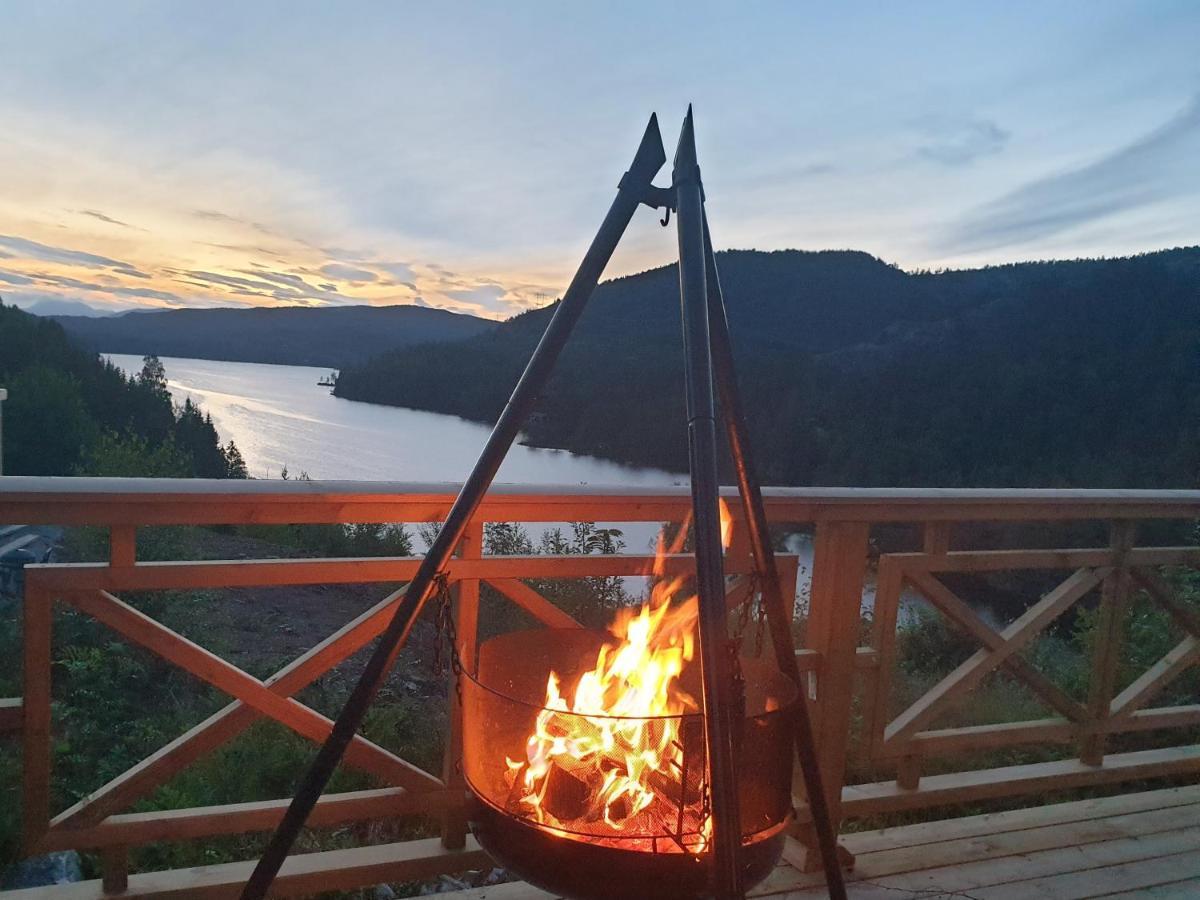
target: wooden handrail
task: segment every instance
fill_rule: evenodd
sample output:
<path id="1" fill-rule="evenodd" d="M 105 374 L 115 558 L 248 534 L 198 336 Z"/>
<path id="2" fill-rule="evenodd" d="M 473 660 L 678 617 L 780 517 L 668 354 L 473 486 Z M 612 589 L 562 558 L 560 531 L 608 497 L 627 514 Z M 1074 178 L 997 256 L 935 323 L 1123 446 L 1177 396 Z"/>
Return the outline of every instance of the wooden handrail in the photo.
<path id="1" fill-rule="evenodd" d="M 458 485 L 379 482 L 104 478 L 8 476 L 0 478 L 0 520 L 26 524 L 91 525 L 402 522 L 439 521 L 457 494 Z M 768 515 L 775 522 L 851 521 L 892 522 L 1190 518 L 1200 516 L 1200 490 L 948 489 L 936 488 L 770 488 L 763 488 Z M 688 508 L 690 495 L 686 485 L 671 487 L 586 486 L 582 485 L 542 486 L 497 484 L 484 501 L 479 518 L 489 521 L 670 521 Z M 732 498 L 736 489 L 729 487 L 722 492 Z"/>

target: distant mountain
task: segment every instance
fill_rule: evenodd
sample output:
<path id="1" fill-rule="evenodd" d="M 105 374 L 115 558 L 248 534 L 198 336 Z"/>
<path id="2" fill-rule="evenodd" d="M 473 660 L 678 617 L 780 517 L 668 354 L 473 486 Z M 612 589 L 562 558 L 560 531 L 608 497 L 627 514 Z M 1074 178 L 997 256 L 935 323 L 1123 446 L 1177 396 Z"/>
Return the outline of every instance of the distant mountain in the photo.
<path id="1" fill-rule="evenodd" d="M 45 299 L 36 301 L 25 308 L 25 312 L 43 317 L 64 316 L 100 317 L 106 317 L 113 314 L 95 308 L 85 303 L 78 301 L 59 299 Z"/>
<path id="2" fill-rule="evenodd" d="M 360 362 L 373 355 L 418 342 L 462 340 L 494 329 L 495 323 L 478 317 L 407 305 L 384 306 L 290 307 L 239 309 L 191 309 L 129 312 L 119 316 L 97 319 L 78 316 L 55 316 L 68 334 L 86 346 L 100 352 L 318 366 L 339 368 Z"/>
<path id="3" fill-rule="evenodd" d="M 907 273 L 860 252 L 730 251 L 718 255 L 749 422 L 765 480 L 778 484 L 1180 487 L 1200 484 L 1200 248 L 1183 248 L 1128 258 L 1028 263 L 940 273 Z M 674 265 L 601 284 L 575 332 L 526 432 L 529 443 L 680 470 L 687 465 L 678 284 Z M 553 311 L 549 308 L 522 314 L 490 332 L 456 344 L 411 347 L 341 371 L 338 396 L 438 411 L 490 423 L 498 415 Z"/>

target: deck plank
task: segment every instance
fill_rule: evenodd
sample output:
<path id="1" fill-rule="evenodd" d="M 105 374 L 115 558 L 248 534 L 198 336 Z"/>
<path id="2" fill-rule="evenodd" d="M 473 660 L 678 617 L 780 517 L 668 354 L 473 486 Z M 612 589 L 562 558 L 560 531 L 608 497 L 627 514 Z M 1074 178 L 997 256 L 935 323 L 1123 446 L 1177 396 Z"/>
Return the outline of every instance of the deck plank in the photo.
<path id="1" fill-rule="evenodd" d="M 1160 887 L 1178 884 L 1180 879 L 1200 877 L 1200 855 L 1194 846 L 1174 854 L 1071 872 L 1067 872 L 971 891 L 971 896 L 980 900 L 1085 900 L 1118 891 L 1137 890 L 1148 896 L 1161 896 Z"/>
<path id="2" fill-rule="evenodd" d="M 921 823 L 842 835 L 841 841 L 856 855 L 940 842 L 948 840 L 1003 833 L 1055 824 L 1065 824 L 1142 811 L 1200 803 L 1200 784 L 1182 787 L 1091 799 Z"/>
<path id="3" fill-rule="evenodd" d="M 1200 827 L 1156 834 L 1150 839 L 1129 837 L 993 859 L 985 859 L 959 865 L 921 871 L 879 880 L 882 884 L 903 890 L 923 891 L 964 892 L 979 900 L 983 898 L 1041 897 L 1039 892 L 1028 893 L 1021 886 L 1037 881 L 1114 865 L 1150 862 L 1156 867 L 1158 856 L 1200 852 Z"/>
<path id="4" fill-rule="evenodd" d="M 1191 878 L 1155 886 L 1098 895 L 1105 900 L 1145 900 L 1150 897 L 1156 900 L 1193 900 L 1200 895 L 1200 878 Z"/>
<path id="5" fill-rule="evenodd" d="M 907 897 L 928 897 L 933 891 L 958 892 L 992 900 L 1026 897 L 1091 897 L 1106 892 L 1124 892 L 1127 897 L 1155 895 L 1196 897 L 1194 872 L 1181 861 L 1200 856 L 1200 785 L 1064 803 L 844 835 L 843 842 L 857 857 L 856 869 L 849 877 L 852 900 L 903 900 Z M 802 873 L 785 861 L 749 896 L 766 900 L 816 900 L 825 896 L 821 873 Z M 445 895 L 448 900 L 553 900 L 553 895 L 520 883 Z M 803 852 L 792 846 L 784 859 L 801 859 Z"/>

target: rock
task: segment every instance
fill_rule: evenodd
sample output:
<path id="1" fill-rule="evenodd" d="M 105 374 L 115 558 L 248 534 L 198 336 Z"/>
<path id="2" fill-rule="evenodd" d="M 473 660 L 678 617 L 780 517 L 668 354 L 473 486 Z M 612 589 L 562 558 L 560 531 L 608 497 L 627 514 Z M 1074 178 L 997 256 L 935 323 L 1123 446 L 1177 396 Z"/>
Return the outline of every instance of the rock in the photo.
<path id="1" fill-rule="evenodd" d="M 397 895 L 389 885 L 383 884 L 375 886 L 372 896 L 374 900 L 395 900 Z"/>
<path id="2" fill-rule="evenodd" d="M 510 882 L 512 878 L 504 867 L 495 867 L 489 872 L 484 884 L 486 886 Z"/>
<path id="3" fill-rule="evenodd" d="M 0 887 L 6 890 L 72 883 L 83 880 L 79 853 L 72 850 L 53 853 L 20 861 L 6 870 Z"/>
<path id="4" fill-rule="evenodd" d="M 418 896 L 427 896 L 458 891 L 469 890 L 473 885 L 468 881 L 443 875 L 434 882 L 424 885 L 419 892 Z"/>

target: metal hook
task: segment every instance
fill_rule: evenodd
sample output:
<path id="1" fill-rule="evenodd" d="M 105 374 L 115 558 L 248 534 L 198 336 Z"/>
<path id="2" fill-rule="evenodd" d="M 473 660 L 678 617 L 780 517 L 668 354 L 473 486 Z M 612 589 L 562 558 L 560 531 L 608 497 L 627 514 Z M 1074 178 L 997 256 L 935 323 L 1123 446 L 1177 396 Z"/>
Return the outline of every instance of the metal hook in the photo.
<path id="1" fill-rule="evenodd" d="M 660 223 L 663 227 L 667 227 L 669 223 L 671 211 L 671 207 L 666 205 L 665 210 L 664 218 L 660 219 Z"/>

